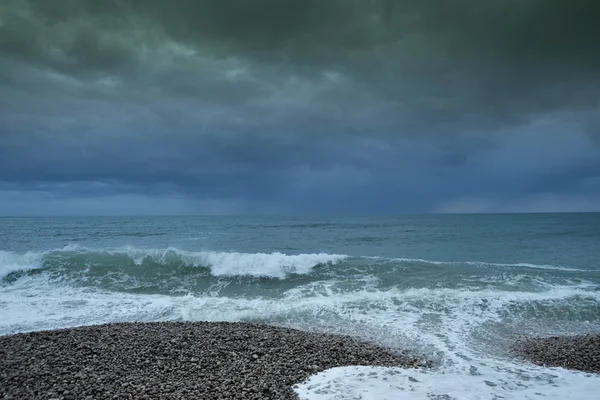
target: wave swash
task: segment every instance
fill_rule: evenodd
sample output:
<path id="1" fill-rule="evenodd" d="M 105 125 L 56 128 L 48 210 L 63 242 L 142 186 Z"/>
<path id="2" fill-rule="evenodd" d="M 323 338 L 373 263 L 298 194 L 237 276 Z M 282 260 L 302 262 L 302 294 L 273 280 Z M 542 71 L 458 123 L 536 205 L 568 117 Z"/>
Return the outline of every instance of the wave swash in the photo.
<path id="1" fill-rule="evenodd" d="M 432 261 L 406 258 L 360 257 L 325 253 L 303 254 L 188 251 L 175 248 L 149 249 L 132 247 L 96 249 L 73 245 L 42 252 L 0 252 L 0 334 L 113 322 L 176 321 L 235 321 L 260 322 L 308 330 L 355 335 L 388 347 L 413 350 L 434 359 L 437 367 L 422 370 L 359 366 L 338 367 L 316 374 L 295 389 L 302 399 L 537 399 L 594 398 L 600 387 L 600 376 L 557 368 L 546 368 L 515 359 L 507 350 L 519 335 L 552 333 L 577 334 L 600 329 L 599 321 L 600 287 L 585 276 L 596 272 L 567 266 L 538 265 L 526 263 L 504 264 L 469 261 Z"/>

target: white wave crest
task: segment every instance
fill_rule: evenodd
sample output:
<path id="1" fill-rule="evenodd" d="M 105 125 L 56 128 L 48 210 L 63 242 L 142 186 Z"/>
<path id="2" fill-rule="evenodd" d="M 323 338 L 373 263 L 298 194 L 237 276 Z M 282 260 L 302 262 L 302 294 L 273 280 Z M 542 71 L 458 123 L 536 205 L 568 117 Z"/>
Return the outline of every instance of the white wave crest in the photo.
<path id="1" fill-rule="evenodd" d="M 149 257 L 155 262 L 165 264 L 175 258 L 180 259 L 185 265 L 197 267 L 209 267 L 213 276 L 242 276 L 284 278 L 290 274 L 309 274 L 315 266 L 322 264 L 336 264 L 348 257 L 344 255 L 321 253 L 290 255 L 278 252 L 268 253 L 251 253 L 229 252 L 203 251 L 197 252 L 181 250 L 176 248 L 158 249 L 147 249 L 125 248 L 105 251 L 112 254 L 124 253 L 131 257 L 137 265 L 141 265 L 145 259 Z"/>
<path id="2" fill-rule="evenodd" d="M 268 253 L 249 253 L 205 251 L 188 251 L 175 248 L 156 249 L 127 247 L 108 249 L 94 249 L 73 245 L 69 245 L 65 247 L 44 252 L 29 252 L 22 254 L 4 251 L 0 251 L 0 278 L 14 271 L 42 268 L 48 256 L 55 254 L 88 254 L 92 256 L 124 256 L 128 258 L 136 265 L 141 266 L 145 260 L 150 259 L 157 264 L 166 265 L 173 262 L 177 262 L 192 267 L 209 267 L 213 276 L 236 276 L 269 277 L 282 279 L 291 274 L 309 274 L 315 266 L 323 264 L 337 264 L 348 257 L 344 255 L 321 253 L 290 255 L 278 252 Z"/>
<path id="3" fill-rule="evenodd" d="M 22 254 L 0 250 L 0 279 L 13 272 L 30 270 L 42 267 L 44 257 L 46 253 L 44 252 L 29 252 Z"/>
<path id="4" fill-rule="evenodd" d="M 324 253 L 316 254 L 310 254 L 288 255 L 277 252 L 269 254 L 263 253 L 248 254 L 246 253 L 228 253 L 208 252 L 203 254 L 207 264 L 211 265 L 211 270 L 214 276 L 234 276 L 238 275 L 261 276 L 283 278 L 289 274 L 309 274 L 315 265 L 324 264 L 335 264 L 344 260 L 347 257 L 343 255 L 333 255 Z"/>

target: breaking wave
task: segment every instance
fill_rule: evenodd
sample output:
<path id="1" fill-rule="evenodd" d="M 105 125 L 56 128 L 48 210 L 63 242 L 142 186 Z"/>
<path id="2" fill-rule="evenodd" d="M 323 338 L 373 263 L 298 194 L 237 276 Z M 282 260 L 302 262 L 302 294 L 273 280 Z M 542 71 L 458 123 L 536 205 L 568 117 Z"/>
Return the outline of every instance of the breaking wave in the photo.
<path id="1" fill-rule="evenodd" d="M 181 250 L 176 248 L 156 249 L 147 249 L 128 247 L 113 249 L 93 249 L 76 246 L 68 246 L 63 248 L 40 252 L 19 253 L 0 251 L 0 278 L 4 278 L 10 274 L 27 272 L 33 270 L 41 270 L 61 268 L 71 269 L 90 268 L 129 268 L 142 267 L 150 269 L 155 268 L 178 270 L 193 268 L 206 268 L 211 275 L 228 277 L 237 276 L 262 277 L 283 279 L 289 275 L 305 275 L 310 273 L 314 267 L 321 265 L 333 265 L 342 261 L 348 256 L 322 253 L 289 255 L 278 252 L 266 253 L 252 253 L 201 251 L 197 252 Z"/>

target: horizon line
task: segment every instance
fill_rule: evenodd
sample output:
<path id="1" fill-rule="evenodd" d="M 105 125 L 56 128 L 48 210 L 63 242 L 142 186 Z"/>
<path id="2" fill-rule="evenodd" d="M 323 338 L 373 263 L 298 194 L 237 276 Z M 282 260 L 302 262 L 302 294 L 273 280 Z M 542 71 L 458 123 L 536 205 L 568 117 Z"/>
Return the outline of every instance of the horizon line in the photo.
<path id="1" fill-rule="evenodd" d="M 54 215 L 50 214 L 41 215 L 0 215 L 1 219 L 12 218 L 145 218 L 154 217 L 158 218 L 175 217 L 343 217 L 341 216 L 349 217 L 404 216 L 422 216 L 481 215 L 542 215 L 565 214 L 599 214 L 600 211 L 549 211 L 505 212 L 500 211 L 496 212 L 459 212 L 453 213 L 431 212 L 398 212 L 392 213 L 388 212 L 384 213 L 247 213 L 243 214 L 239 213 L 225 214 L 190 214 L 186 213 L 180 214 L 58 214 Z"/>

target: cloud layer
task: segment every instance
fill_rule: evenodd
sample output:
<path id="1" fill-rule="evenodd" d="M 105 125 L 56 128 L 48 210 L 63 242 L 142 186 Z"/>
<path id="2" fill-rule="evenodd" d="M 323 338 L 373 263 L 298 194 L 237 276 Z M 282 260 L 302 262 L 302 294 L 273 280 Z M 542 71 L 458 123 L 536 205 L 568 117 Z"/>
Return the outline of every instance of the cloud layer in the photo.
<path id="1" fill-rule="evenodd" d="M 4 0 L 0 6 L 0 199 L 5 205 L 2 214 L 28 214 L 45 207 L 52 213 L 130 213 L 136 210 L 147 213 L 517 211 L 600 211 L 600 98 L 599 3 L 591 0 L 454 0 L 427 2 L 412 0 L 201 0 L 197 1 L 109 0 Z"/>

